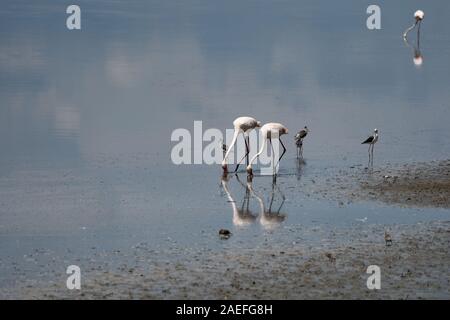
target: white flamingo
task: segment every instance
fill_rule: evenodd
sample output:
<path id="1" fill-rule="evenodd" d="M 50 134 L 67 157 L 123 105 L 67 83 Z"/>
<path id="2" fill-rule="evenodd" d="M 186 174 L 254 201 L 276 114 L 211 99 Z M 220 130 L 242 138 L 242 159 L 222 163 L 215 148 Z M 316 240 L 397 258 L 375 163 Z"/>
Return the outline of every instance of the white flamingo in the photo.
<path id="1" fill-rule="evenodd" d="M 419 29 L 420 31 L 420 26 L 422 21 L 424 18 L 424 12 L 421 10 L 417 10 L 414 14 L 415 22 L 412 26 L 405 30 L 405 31 L 403 34 L 403 38 L 407 39 L 406 38 L 408 33 L 415 28 L 418 23 L 419 25 Z"/>
<path id="2" fill-rule="evenodd" d="M 283 152 L 279 158 L 277 164 L 273 167 L 275 168 L 285 153 L 286 149 L 281 139 L 281 135 L 288 134 L 288 129 L 283 125 L 279 123 L 267 123 L 262 126 L 260 130 L 262 135 L 262 144 L 260 150 L 252 158 L 249 163 L 247 167 L 247 172 L 249 176 L 253 176 L 252 168 L 252 164 L 255 159 L 259 157 L 259 155 L 263 152 L 266 145 L 267 139 L 271 145 L 272 149 L 272 157 L 274 157 L 274 151 L 272 143 L 272 134 L 276 138 L 278 137 L 279 141 L 283 148 Z M 273 174 L 275 175 L 275 171 Z"/>
<path id="3" fill-rule="evenodd" d="M 251 130 L 261 126 L 261 122 L 257 121 L 257 120 L 251 117 L 244 116 L 236 118 L 233 122 L 234 129 L 234 133 L 232 141 L 229 147 L 224 156 L 222 163 L 223 172 L 227 172 L 227 159 L 229 154 L 236 142 L 239 134 L 242 133 L 243 135 L 246 147 L 246 153 L 244 157 L 247 159 L 247 165 L 248 163 L 248 156 L 250 151 L 249 144 L 248 134 Z M 238 169 L 240 162 L 236 166 L 235 172 Z"/>

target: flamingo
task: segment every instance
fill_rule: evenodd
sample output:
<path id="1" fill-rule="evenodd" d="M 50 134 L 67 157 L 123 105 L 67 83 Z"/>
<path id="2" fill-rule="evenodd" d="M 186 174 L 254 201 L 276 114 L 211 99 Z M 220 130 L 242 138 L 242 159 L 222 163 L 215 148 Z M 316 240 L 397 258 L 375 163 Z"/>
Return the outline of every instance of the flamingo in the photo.
<path id="1" fill-rule="evenodd" d="M 415 22 L 412 26 L 407 29 L 403 34 L 403 38 L 406 39 L 408 32 L 415 28 L 418 23 L 419 25 L 419 29 L 420 31 L 420 26 L 422 21 L 424 18 L 424 12 L 421 10 L 417 10 L 414 14 Z"/>
<path id="2" fill-rule="evenodd" d="M 303 140 L 307 135 L 309 131 L 309 130 L 306 125 L 304 128 L 305 129 L 300 130 L 295 136 L 294 138 L 297 148 L 297 158 L 299 158 L 300 154 L 303 158 Z"/>
<path id="3" fill-rule="evenodd" d="M 374 145 L 378 140 L 378 129 L 375 128 L 374 130 L 374 134 L 370 136 L 364 141 L 363 140 L 362 144 L 369 144 L 369 150 L 368 148 L 369 156 L 369 164 L 371 159 L 373 164 L 373 155 Z"/>
<path id="4" fill-rule="evenodd" d="M 281 135 L 288 134 L 288 129 L 283 125 L 279 123 L 267 123 L 262 126 L 260 130 L 262 134 L 262 139 L 263 139 L 261 147 L 259 151 L 253 156 L 248 165 L 246 169 L 249 176 L 253 176 L 252 165 L 253 161 L 262 153 L 266 145 L 267 139 L 271 145 L 272 149 L 272 157 L 274 157 L 274 151 L 272 143 L 272 134 L 275 134 L 275 138 L 277 136 L 283 148 L 283 151 L 281 155 L 278 160 L 277 165 L 285 153 L 286 149 L 281 139 Z M 275 164 L 274 168 L 277 166 Z"/>
<path id="5" fill-rule="evenodd" d="M 242 132 L 246 147 L 246 152 L 245 157 L 248 164 L 248 155 L 250 151 L 249 144 L 248 134 L 251 130 L 261 126 L 261 122 L 251 117 L 244 116 L 236 118 L 233 122 L 234 129 L 234 133 L 232 141 L 227 151 L 224 156 L 222 163 L 223 172 L 227 172 L 227 159 L 229 154 L 237 140 L 238 135 Z M 236 172 L 239 166 L 242 159 L 237 165 L 235 171 Z"/>

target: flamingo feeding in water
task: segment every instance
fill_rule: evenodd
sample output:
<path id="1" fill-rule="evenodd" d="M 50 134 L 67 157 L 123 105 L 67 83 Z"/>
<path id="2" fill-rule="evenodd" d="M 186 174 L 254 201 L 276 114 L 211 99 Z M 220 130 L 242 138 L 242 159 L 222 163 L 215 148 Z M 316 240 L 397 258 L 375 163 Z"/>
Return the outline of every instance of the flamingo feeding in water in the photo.
<path id="1" fill-rule="evenodd" d="M 246 152 L 245 157 L 248 165 L 248 156 L 250 151 L 249 144 L 248 134 L 251 130 L 261 126 L 261 122 L 260 122 L 255 119 L 251 117 L 244 116 L 236 118 L 233 122 L 234 129 L 234 133 L 232 141 L 229 147 L 224 156 L 222 163 L 222 167 L 225 173 L 228 172 L 227 165 L 227 159 L 229 154 L 237 140 L 238 135 L 242 132 L 246 147 Z M 240 164 L 240 161 L 236 167 L 235 172 L 236 172 Z"/>
<path id="2" fill-rule="evenodd" d="M 262 134 L 262 144 L 260 149 L 252 158 L 249 163 L 247 167 L 247 172 L 249 176 L 253 176 L 252 165 L 253 161 L 263 152 L 266 145 L 267 139 L 272 147 L 272 157 L 274 157 L 274 149 L 272 143 L 272 136 L 279 139 L 280 143 L 283 148 L 283 152 L 279 158 L 277 163 L 274 167 L 274 170 L 285 153 L 286 149 L 281 139 L 281 135 L 288 133 L 288 129 L 283 125 L 279 123 L 267 123 L 262 126 L 260 130 Z M 275 172 L 272 173 L 275 175 Z"/>

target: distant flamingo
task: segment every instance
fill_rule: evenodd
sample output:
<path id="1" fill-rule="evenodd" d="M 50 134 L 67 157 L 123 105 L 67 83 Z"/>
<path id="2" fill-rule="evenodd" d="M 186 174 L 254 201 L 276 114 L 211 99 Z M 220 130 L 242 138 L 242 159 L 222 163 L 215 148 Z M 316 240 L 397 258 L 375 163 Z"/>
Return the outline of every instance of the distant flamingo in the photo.
<path id="1" fill-rule="evenodd" d="M 272 149 L 272 157 L 274 157 L 274 151 L 272 143 L 272 135 L 278 138 L 283 148 L 283 151 L 276 164 L 274 168 L 276 167 L 285 153 L 286 149 L 281 139 L 281 135 L 288 133 L 288 129 L 283 125 L 279 123 L 268 123 L 263 125 L 260 130 L 262 134 L 262 144 L 260 149 L 257 154 L 254 155 L 250 161 L 247 167 L 247 172 L 249 176 L 253 176 L 252 168 L 252 164 L 255 159 L 259 157 L 259 155 L 263 152 L 266 145 L 268 139 Z M 274 177 L 276 172 L 273 172 Z"/>
<path id="2" fill-rule="evenodd" d="M 260 122 L 253 118 L 244 116 L 245 117 L 240 117 L 236 118 L 233 122 L 234 129 L 234 133 L 232 141 L 227 151 L 224 156 L 222 163 L 222 167 L 225 173 L 228 172 L 227 165 L 227 159 L 229 154 L 236 142 L 239 134 L 242 133 L 243 135 L 246 147 L 246 152 L 245 157 L 248 165 L 248 156 L 250 151 L 249 144 L 248 134 L 251 130 L 261 126 L 261 122 Z M 235 172 L 239 168 L 240 162 L 236 166 Z"/>
<path id="3" fill-rule="evenodd" d="M 408 33 L 415 28 L 418 23 L 419 25 L 419 29 L 420 31 L 420 26 L 422 21 L 424 18 L 424 12 L 421 10 L 417 10 L 414 14 L 415 22 L 412 26 L 407 29 L 403 34 L 403 38 L 406 38 Z"/>

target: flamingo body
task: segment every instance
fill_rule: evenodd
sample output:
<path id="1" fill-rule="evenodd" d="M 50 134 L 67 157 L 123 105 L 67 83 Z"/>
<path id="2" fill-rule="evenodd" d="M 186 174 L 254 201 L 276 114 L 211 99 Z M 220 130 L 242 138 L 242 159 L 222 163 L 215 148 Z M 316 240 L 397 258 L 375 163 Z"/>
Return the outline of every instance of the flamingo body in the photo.
<path id="1" fill-rule="evenodd" d="M 246 139 L 246 136 L 251 130 L 261 126 L 261 122 L 260 122 L 255 119 L 251 117 L 245 116 L 244 116 L 236 118 L 233 122 L 234 129 L 234 133 L 232 141 L 229 147 L 224 156 L 224 158 L 222 162 L 222 167 L 226 172 L 227 170 L 227 159 L 229 155 L 229 154 L 237 140 L 238 135 L 241 133 L 244 135 L 244 139 Z M 247 156 L 249 151 L 250 150 L 247 150 Z"/>
<path id="2" fill-rule="evenodd" d="M 288 134 L 288 130 L 285 126 L 280 123 L 267 123 L 262 126 L 260 130 L 262 135 L 262 144 L 260 149 L 252 158 L 249 163 L 247 167 L 247 171 L 249 175 L 252 175 L 252 164 L 255 159 L 263 152 L 266 145 L 267 140 L 271 141 L 272 136 L 276 137 L 281 138 L 282 135 L 287 134 Z M 279 159 L 280 161 L 286 150 L 283 144 L 280 138 L 279 142 L 283 145 L 284 150 L 282 154 Z"/>

